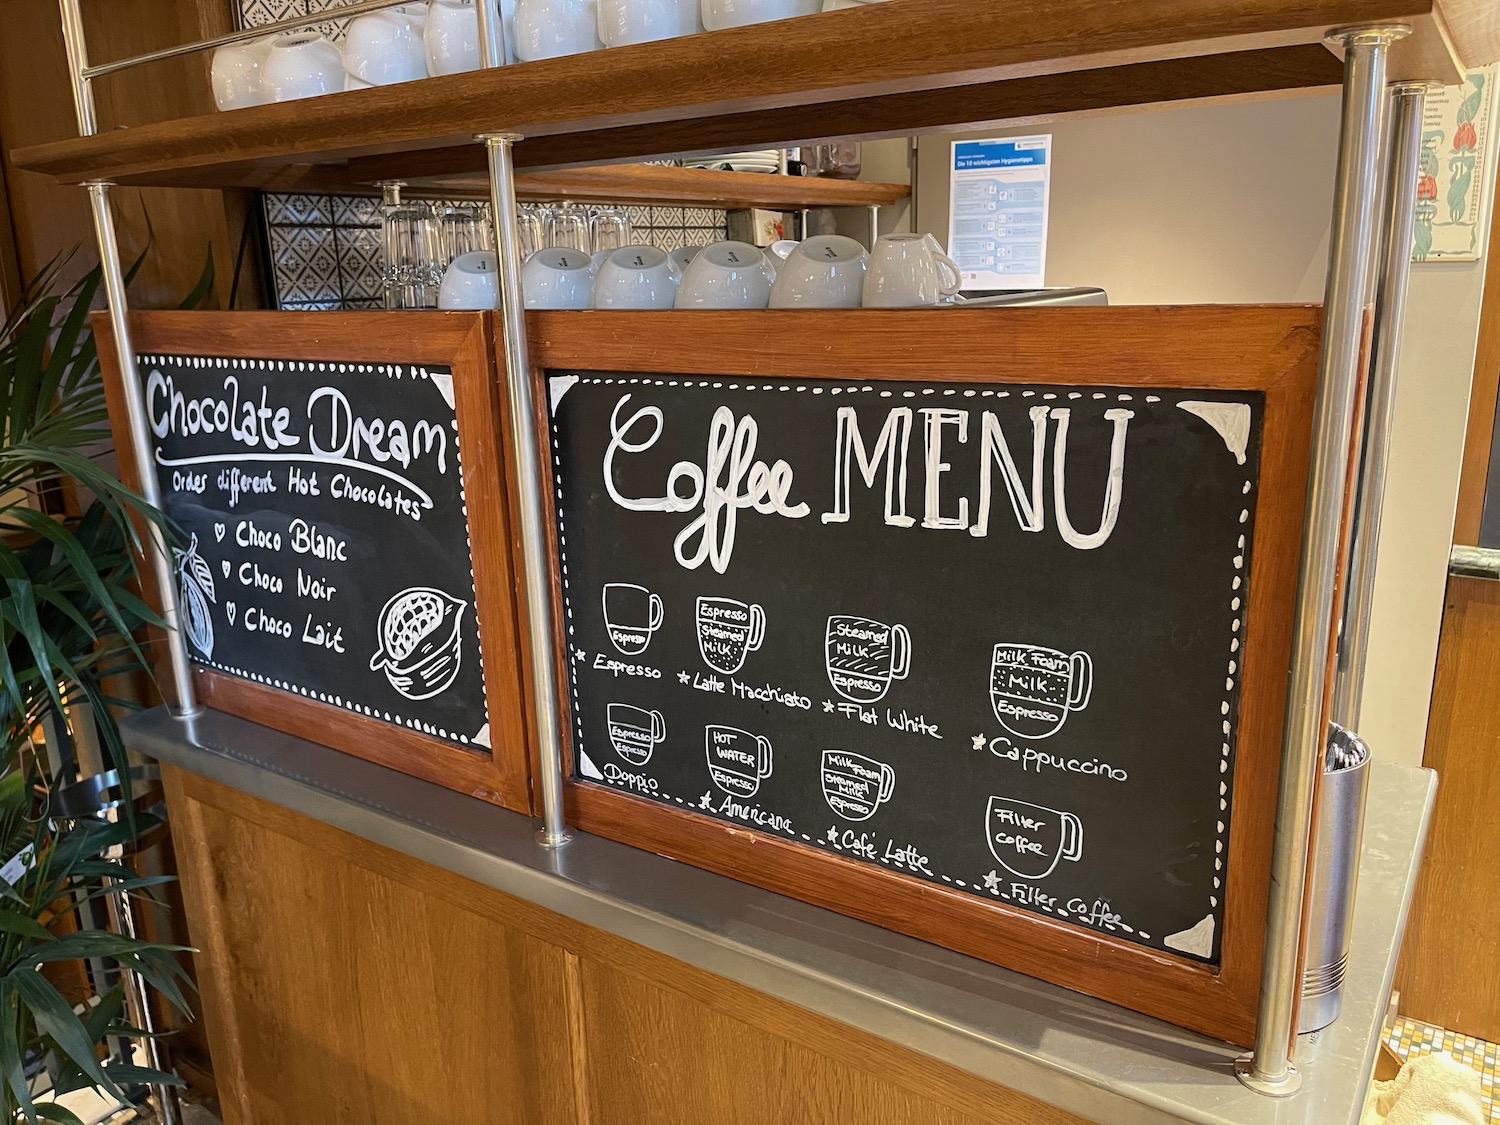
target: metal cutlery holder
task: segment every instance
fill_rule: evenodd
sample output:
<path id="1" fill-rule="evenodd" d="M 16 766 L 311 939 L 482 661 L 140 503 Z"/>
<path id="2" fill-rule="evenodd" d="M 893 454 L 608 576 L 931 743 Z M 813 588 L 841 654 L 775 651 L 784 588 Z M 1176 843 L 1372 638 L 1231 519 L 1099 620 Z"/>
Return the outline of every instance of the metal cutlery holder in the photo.
<path id="1" fill-rule="evenodd" d="M 1310 907 L 1298 1031 L 1303 1034 L 1326 1027 L 1338 1018 L 1341 1008 L 1362 839 L 1370 761 L 1368 746 L 1357 736 L 1336 726 L 1330 736 L 1320 794 L 1316 845 L 1310 879 Z"/>

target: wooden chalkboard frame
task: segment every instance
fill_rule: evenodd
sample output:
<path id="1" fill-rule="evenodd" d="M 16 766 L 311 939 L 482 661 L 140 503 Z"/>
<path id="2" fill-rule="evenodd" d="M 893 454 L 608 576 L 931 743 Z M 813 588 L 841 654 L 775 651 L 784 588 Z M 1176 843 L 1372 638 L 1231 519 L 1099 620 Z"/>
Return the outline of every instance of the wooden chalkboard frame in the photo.
<path id="1" fill-rule="evenodd" d="M 492 749 L 468 748 L 308 698 L 209 669 L 193 668 L 201 703 L 521 812 L 531 812 L 531 785 L 518 652 L 516 585 L 512 560 L 518 556 L 511 517 L 513 498 L 507 482 L 508 414 L 496 375 L 490 314 L 449 312 L 207 312 L 154 311 L 131 314 L 132 341 L 139 354 L 166 353 L 212 356 L 387 363 L 440 363 L 452 368 Z M 121 478 L 134 486 L 140 479 L 126 428 L 122 386 L 111 327 L 103 313 L 95 313 L 94 321 Z M 170 676 L 158 675 L 158 682 L 170 689 Z"/>
<path id="2" fill-rule="evenodd" d="M 1264 391 L 1264 422 L 1234 784 L 1221 959 L 1218 969 L 765 834 L 692 813 L 602 787 L 575 783 L 566 692 L 561 695 L 568 822 L 584 829 L 912 935 L 1244 1046 L 1253 1042 L 1258 1000 L 1312 413 L 1323 315 L 1316 306 L 1199 306 L 980 310 L 703 312 L 532 312 L 528 324 L 540 446 L 550 449 L 544 378 L 548 369 L 861 380 L 950 380 Z M 544 458 L 548 512 L 555 523 L 549 458 Z M 556 541 L 550 543 L 552 582 L 561 594 Z M 562 636 L 561 597 L 554 597 L 554 638 Z M 566 653 L 554 645 L 558 677 L 566 683 Z"/>

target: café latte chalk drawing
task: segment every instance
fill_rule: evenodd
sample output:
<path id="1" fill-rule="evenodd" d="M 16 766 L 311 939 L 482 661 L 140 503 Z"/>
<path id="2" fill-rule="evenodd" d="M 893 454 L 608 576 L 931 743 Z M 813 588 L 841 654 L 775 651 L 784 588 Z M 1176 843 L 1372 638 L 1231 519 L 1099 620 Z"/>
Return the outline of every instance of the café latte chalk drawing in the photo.
<path id="1" fill-rule="evenodd" d="M 550 371 L 548 384 L 575 778 L 1196 961 L 1218 963 L 1239 703 L 1244 587 L 1252 554 L 1264 397 L 1260 392 L 966 382 L 876 382 Z"/>

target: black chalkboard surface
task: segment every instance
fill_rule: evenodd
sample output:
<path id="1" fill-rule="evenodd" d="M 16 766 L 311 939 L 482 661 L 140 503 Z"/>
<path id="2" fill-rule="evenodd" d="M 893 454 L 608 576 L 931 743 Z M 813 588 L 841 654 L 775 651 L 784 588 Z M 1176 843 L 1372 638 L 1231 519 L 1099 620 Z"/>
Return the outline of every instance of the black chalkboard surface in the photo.
<path id="1" fill-rule="evenodd" d="M 552 369 L 546 371 L 575 782 L 624 792 L 1212 966 L 1220 960 L 1248 575 L 1254 548 L 1264 403 L 1261 391 L 662 375 Z"/>
<path id="2" fill-rule="evenodd" d="M 181 534 L 173 554 L 181 604 L 181 625 L 192 659 L 206 667 L 479 751 L 490 741 L 451 368 L 439 365 L 150 354 L 138 357 L 137 372 L 145 395 L 155 466 L 167 513 Z"/>

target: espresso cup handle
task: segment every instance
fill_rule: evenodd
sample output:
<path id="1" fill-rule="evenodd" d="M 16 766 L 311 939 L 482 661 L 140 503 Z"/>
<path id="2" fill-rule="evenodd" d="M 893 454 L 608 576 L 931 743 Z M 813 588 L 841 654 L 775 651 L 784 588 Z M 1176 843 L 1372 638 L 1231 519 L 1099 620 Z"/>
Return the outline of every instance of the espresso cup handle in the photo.
<path id="1" fill-rule="evenodd" d="M 650 610 L 648 631 L 653 632 L 661 626 L 664 616 L 664 609 L 662 600 L 659 595 L 653 593 L 650 598 Z"/>
<path id="2" fill-rule="evenodd" d="M 948 279 L 941 287 L 943 293 L 950 296 L 959 293 L 962 287 L 962 276 L 958 265 L 946 254 L 939 251 L 932 251 L 932 255 L 939 272 L 947 275 Z"/>
<path id="3" fill-rule="evenodd" d="M 746 651 L 755 651 L 760 648 L 764 637 L 766 618 L 762 607 L 758 604 L 751 604 L 750 609 L 750 627 L 746 645 Z"/>
<path id="4" fill-rule="evenodd" d="M 661 741 L 665 738 L 666 732 L 664 717 L 659 711 L 651 711 L 652 727 L 652 740 L 653 744 Z"/>
<path id="5" fill-rule="evenodd" d="M 1069 710 L 1080 710 L 1087 706 L 1091 695 L 1092 681 L 1092 668 L 1091 659 L 1086 652 L 1079 651 L 1072 654 L 1070 661 L 1070 687 L 1067 705 Z"/>
<path id="6" fill-rule="evenodd" d="M 1078 818 L 1073 813 L 1063 812 L 1061 815 L 1063 827 L 1063 839 L 1060 858 L 1075 862 L 1082 857 L 1083 833 L 1083 828 Z"/>
<path id="7" fill-rule="evenodd" d="M 893 792 L 896 779 L 894 769 L 888 764 L 882 764 L 882 775 L 880 792 L 877 803 L 882 803 L 890 799 Z"/>
<path id="8" fill-rule="evenodd" d="M 907 678 L 910 669 L 911 645 L 908 631 L 904 625 L 898 624 L 892 627 L 891 647 L 893 652 L 891 676 L 892 680 L 902 680 Z"/>
<path id="9" fill-rule="evenodd" d="M 757 771 L 758 776 L 763 779 L 769 777 L 772 771 L 772 747 L 768 739 L 763 736 L 756 736 L 758 754 Z"/>

